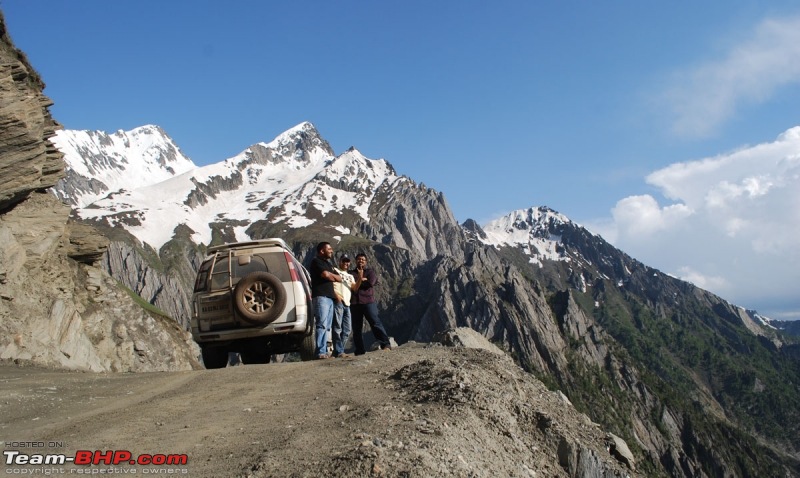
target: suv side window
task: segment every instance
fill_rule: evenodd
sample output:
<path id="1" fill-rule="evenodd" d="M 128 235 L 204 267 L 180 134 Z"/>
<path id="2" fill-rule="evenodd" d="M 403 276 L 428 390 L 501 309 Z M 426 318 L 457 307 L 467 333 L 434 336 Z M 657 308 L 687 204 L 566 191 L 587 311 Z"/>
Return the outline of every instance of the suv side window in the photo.
<path id="1" fill-rule="evenodd" d="M 198 274 L 194 286 L 194 292 L 206 291 L 207 287 L 207 283 L 210 269 L 213 262 L 213 258 L 202 263 L 198 271 Z"/>
<path id="2" fill-rule="evenodd" d="M 229 286 L 228 266 L 229 261 L 228 256 L 218 256 L 211 276 L 211 285 L 210 290 L 216 290 L 226 288 Z"/>

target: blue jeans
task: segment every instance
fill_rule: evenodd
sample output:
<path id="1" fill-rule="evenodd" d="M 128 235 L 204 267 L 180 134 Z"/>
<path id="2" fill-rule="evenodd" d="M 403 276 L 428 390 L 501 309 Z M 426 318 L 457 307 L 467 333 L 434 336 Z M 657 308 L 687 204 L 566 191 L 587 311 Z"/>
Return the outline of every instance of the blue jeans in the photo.
<path id="1" fill-rule="evenodd" d="M 376 341 L 382 348 L 390 346 L 390 339 L 379 317 L 378 312 L 377 304 L 372 303 L 366 304 L 351 304 L 353 336 L 355 351 L 355 355 L 361 355 L 366 352 L 363 338 L 363 320 L 366 319 L 370 326 Z"/>
<path id="2" fill-rule="evenodd" d="M 317 296 L 312 299 L 316 320 L 315 322 L 316 338 L 316 352 L 317 356 L 327 354 L 327 330 L 331 327 L 334 310 L 334 299 L 322 296 Z"/>
<path id="3" fill-rule="evenodd" d="M 334 355 L 338 356 L 344 353 L 347 341 L 351 332 L 351 312 L 349 306 L 345 306 L 343 302 L 335 302 L 334 307 L 334 312 L 332 330 L 332 336 L 334 351 Z"/>

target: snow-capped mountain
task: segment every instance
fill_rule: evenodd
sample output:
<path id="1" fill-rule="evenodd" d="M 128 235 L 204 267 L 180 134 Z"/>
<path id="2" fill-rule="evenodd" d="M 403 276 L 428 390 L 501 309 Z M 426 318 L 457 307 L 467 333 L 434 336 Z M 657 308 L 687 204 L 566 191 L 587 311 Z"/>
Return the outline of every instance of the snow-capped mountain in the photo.
<path id="1" fill-rule="evenodd" d="M 408 180 L 399 176 L 386 161 L 369 159 L 353 148 L 337 156 L 311 123 L 304 122 L 286 131 L 268 143 L 258 143 L 229 159 L 203 167 L 196 167 L 188 160 L 167 164 L 171 169 L 162 168 L 160 176 L 150 173 L 156 163 L 152 154 L 128 155 L 127 176 L 137 176 L 135 181 L 128 181 L 125 187 L 76 210 L 80 218 L 113 226 L 122 226 L 140 240 L 157 250 L 172 238 L 176 227 L 183 225 L 191 229 L 193 243 L 210 244 L 215 233 L 221 233 L 229 240 L 247 240 L 251 238 L 252 225 L 265 220 L 292 228 L 308 226 L 333 213 L 351 212 L 365 221 L 369 221 L 369 208 L 377 190 L 383 185 L 391 185 Z M 105 168 L 107 155 L 82 155 L 86 163 L 72 166 L 78 171 L 88 171 L 105 183 L 115 181 L 121 170 L 113 167 Z M 92 146 L 76 139 L 70 144 L 73 151 L 92 151 Z M 83 138 L 88 143 L 97 141 L 92 132 L 75 132 L 69 138 Z M 164 134 L 161 144 L 172 144 Z M 64 143 L 60 140 L 57 145 L 60 149 Z"/>
<path id="2" fill-rule="evenodd" d="M 159 126 L 147 125 L 126 132 L 121 130 L 111 134 L 99 131 L 59 130 L 51 141 L 63 153 L 66 164 L 66 177 L 59 181 L 54 190 L 62 200 L 76 207 L 84 207 L 112 192 L 133 189 L 160 182 L 195 168 L 194 163 L 182 153 L 169 136 Z"/>
<path id="3" fill-rule="evenodd" d="M 614 280 L 621 287 L 627 284 L 634 270 L 641 270 L 653 275 L 665 275 L 658 271 L 648 267 L 607 243 L 602 237 L 594 234 L 565 216 L 545 206 L 539 206 L 514 211 L 485 225 L 482 229 L 474 227 L 471 233 L 483 243 L 501 249 L 519 250 L 528 263 L 541 269 L 541 274 L 561 286 L 567 284 L 584 292 L 597 280 Z"/>

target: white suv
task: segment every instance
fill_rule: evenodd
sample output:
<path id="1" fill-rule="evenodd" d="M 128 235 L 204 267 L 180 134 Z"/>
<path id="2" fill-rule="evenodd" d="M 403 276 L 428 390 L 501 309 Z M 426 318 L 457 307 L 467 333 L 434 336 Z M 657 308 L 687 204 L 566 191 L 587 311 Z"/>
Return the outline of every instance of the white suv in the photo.
<path id="1" fill-rule="evenodd" d="M 244 363 L 268 363 L 272 354 L 299 352 L 303 361 L 314 357 L 314 322 L 311 301 L 310 278 L 307 271 L 294 256 L 283 240 L 273 238 L 215 246 L 208 249 L 208 256 L 200 266 L 194 288 L 191 327 L 193 338 L 201 347 L 203 360 L 207 369 L 226 367 L 229 352 L 239 352 Z"/>

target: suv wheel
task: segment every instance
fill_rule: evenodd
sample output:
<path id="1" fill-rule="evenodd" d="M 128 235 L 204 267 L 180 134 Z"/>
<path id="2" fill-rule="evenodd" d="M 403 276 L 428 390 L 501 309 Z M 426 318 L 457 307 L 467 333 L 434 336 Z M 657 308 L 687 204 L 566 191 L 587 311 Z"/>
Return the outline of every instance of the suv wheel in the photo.
<path id="1" fill-rule="evenodd" d="M 312 360 L 315 358 L 316 348 L 315 333 L 315 329 L 316 328 L 312 327 L 310 332 L 303 336 L 299 351 L 301 360 L 306 361 Z"/>
<path id="2" fill-rule="evenodd" d="M 218 347 L 205 346 L 201 346 L 203 362 L 206 369 L 214 369 L 227 367 L 228 359 L 228 354 L 226 350 Z"/>
<path id="3" fill-rule="evenodd" d="M 272 322 L 282 313 L 287 301 L 286 293 L 280 280 L 275 276 L 266 272 L 254 272 L 247 275 L 240 280 L 234 289 L 234 301 L 236 309 L 245 321 L 258 325 L 263 325 Z"/>

